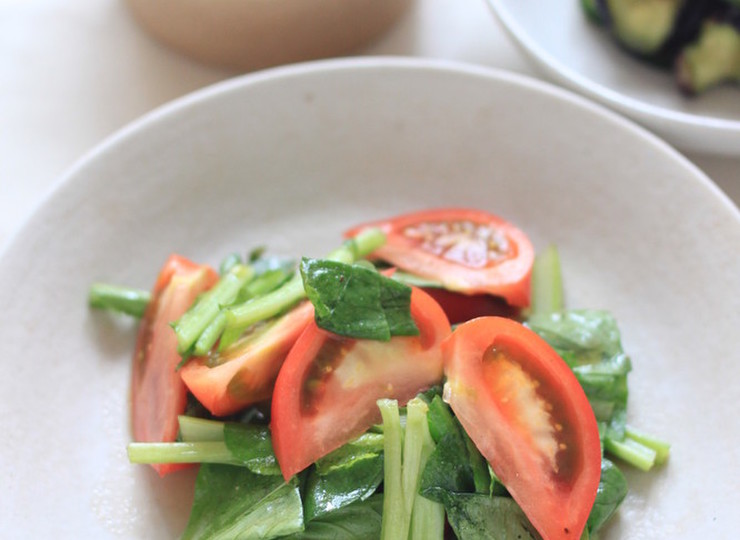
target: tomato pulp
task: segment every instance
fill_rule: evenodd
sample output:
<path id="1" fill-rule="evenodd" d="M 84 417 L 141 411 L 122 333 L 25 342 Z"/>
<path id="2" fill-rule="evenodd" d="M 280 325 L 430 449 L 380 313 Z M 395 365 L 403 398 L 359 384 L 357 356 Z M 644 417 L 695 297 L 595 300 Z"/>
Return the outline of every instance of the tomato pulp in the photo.
<path id="1" fill-rule="evenodd" d="M 527 236 L 512 224 L 492 214 L 478 210 L 449 208 L 424 211 L 402 215 L 391 219 L 360 225 L 347 232 L 346 236 L 353 237 L 367 227 L 378 227 L 387 235 L 387 242 L 372 255 L 409 272 L 440 283 L 448 289 L 470 295 L 484 293 L 503 297 L 511 306 L 524 307 L 529 306 L 531 272 L 534 259 L 534 250 Z"/>

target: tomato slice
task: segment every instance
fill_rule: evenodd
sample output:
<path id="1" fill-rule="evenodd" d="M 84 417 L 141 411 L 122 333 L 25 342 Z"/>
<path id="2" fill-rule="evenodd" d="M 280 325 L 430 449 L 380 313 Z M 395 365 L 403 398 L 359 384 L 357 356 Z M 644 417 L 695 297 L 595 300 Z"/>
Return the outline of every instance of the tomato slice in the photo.
<path id="1" fill-rule="evenodd" d="M 420 392 L 440 382 L 442 377 L 442 362 L 441 341 L 450 334 L 450 325 L 442 309 L 423 291 L 412 287 L 411 314 L 421 333 L 413 337 L 394 337 L 388 342 L 344 338 L 318 328 L 312 320 L 291 350 L 277 378 L 272 401 L 271 424 L 274 451 L 286 481 L 312 463 L 362 433 L 382 419 L 375 401 L 381 398 L 393 398 L 404 404 Z"/>
<path id="2" fill-rule="evenodd" d="M 178 432 L 178 415 L 185 411 L 187 390 L 175 368 L 181 359 L 177 352 L 177 338 L 169 323 L 178 319 L 189 307 L 198 295 L 212 286 L 218 279 L 218 274 L 209 267 L 196 264 L 181 256 L 171 255 L 162 268 L 152 291 L 152 298 L 140 324 L 133 362 L 131 394 L 132 426 L 134 440 L 141 442 L 170 442 L 175 440 Z M 161 476 L 183 467 L 182 465 L 162 464 L 153 466 Z"/>
<path id="3" fill-rule="evenodd" d="M 535 527 L 545 539 L 579 539 L 595 499 L 600 477 L 601 452 L 597 422 L 586 396 L 569 367 L 543 339 L 519 323 L 499 317 L 482 317 L 460 325 L 443 344 L 446 377 L 445 397 L 468 434 Z"/>
<path id="4" fill-rule="evenodd" d="M 368 227 L 379 227 L 387 234 L 387 242 L 372 254 L 416 275 L 440 282 L 448 289 L 470 295 L 484 293 L 500 296 L 513 306 L 524 307 L 529 306 L 531 269 L 534 259 L 534 250 L 527 236 L 512 224 L 492 214 L 477 210 L 452 208 L 431 210 L 403 215 L 387 220 L 364 224 L 347 231 L 346 236 L 351 237 Z"/>
<path id="5" fill-rule="evenodd" d="M 236 412 L 253 403 L 271 398 L 276 377 L 289 351 L 313 317 L 313 307 L 310 302 L 305 302 L 276 321 L 271 323 L 242 338 L 222 353 L 214 353 L 210 356 L 195 358 L 188 362 L 180 371 L 180 375 L 188 388 L 200 402 L 215 416 L 225 416 Z"/>

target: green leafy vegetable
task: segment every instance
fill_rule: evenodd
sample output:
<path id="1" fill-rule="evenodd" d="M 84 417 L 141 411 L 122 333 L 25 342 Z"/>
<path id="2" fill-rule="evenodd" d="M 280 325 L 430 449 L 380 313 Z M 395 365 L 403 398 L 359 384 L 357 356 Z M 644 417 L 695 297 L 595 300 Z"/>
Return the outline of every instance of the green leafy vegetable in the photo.
<path id="1" fill-rule="evenodd" d="M 437 433 L 436 447 L 432 453 L 422 474 L 420 490 L 423 495 L 438 502 L 444 503 L 446 493 L 474 493 L 489 494 L 491 489 L 491 480 L 488 464 L 467 435 L 459 422 L 439 396 L 434 396 L 430 406 L 430 432 Z"/>
<path id="2" fill-rule="evenodd" d="M 304 531 L 289 536 L 284 540 L 376 540 L 380 537 L 382 516 L 383 500 L 383 494 L 376 494 L 364 501 L 357 502 L 341 508 L 330 513 L 324 514 L 306 523 Z"/>
<path id="3" fill-rule="evenodd" d="M 325 474 L 320 474 L 316 468 L 311 469 L 306 480 L 304 491 L 304 504 L 305 518 L 307 522 L 358 501 L 367 499 L 375 492 L 383 479 L 383 454 L 370 453 L 356 458 L 342 467 L 333 469 Z"/>
<path id="4" fill-rule="evenodd" d="M 350 337 L 386 341 L 395 335 L 418 335 L 419 331 L 410 315 L 410 303 L 411 291 L 409 287 L 364 267 L 327 260 L 310 259 L 304 258 L 300 266 L 305 291 L 315 310 L 315 317 L 317 325 L 333 333 Z"/>
<path id="5" fill-rule="evenodd" d="M 359 461 L 375 457 L 381 455 L 383 451 L 384 439 L 382 434 L 368 432 L 347 443 L 341 447 L 320 459 L 316 463 L 316 468 L 319 474 L 326 475 L 332 472 L 350 467 Z"/>
<path id="6" fill-rule="evenodd" d="M 601 476 L 595 501 L 588 519 L 587 528 L 590 534 L 596 532 L 612 516 L 626 496 L 628 489 L 626 479 L 619 469 L 609 460 L 602 458 L 601 471 Z"/>
<path id="7" fill-rule="evenodd" d="M 235 458 L 250 470 L 255 473 L 263 475 L 280 475 L 281 472 L 273 451 L 270 432 L 266 426 L 250 425 L 244 425 L 233 423 L 226 423 L 224 429 L 224 442 Z"/>
<path id="8" fill-rule="evenodd" d="M 281 472 L 273 452 L 269 427 L 260 425 L 247 425 L 231 422 L 227 423 L 179 416 L 180 431 L 183 442 L 167 443 L 129 443 L 128 448 L 129 460 L 134 463 L 215 463 L 244 466 L 255 474 L 280 476 Z"/>
<path id="9" fill-rule="evenodd" d="M 502 540 L 540 539 L 539 534 L 513 499 L 506 497 L 491 497 L 479 494 L 445 494 L 445 506 L 450 524 L 459 540 L 487 540 L 494 538 Z"/>
<path id="10" fill-rule="evenodd" d="M 220 339 L 220 349 L 222 350 L 237 340 L 246 329 L 256 323 L 273 317 L 287 310 L 305 297 L 302 278 L 296 275 L 279 288 L 265 295 L 249 300 L 243 304 L 229 308 L 225 311 L 226 317 L 226 327 Z M 378 229 L 368 229 L 347 241 L 338 249 L 330 253 L 326 258 L 340 262 L 349 263 L 354 262 L 370 253 L 382 245 L 385 241 L 385 234 Z"/>
<path id="11" fill-rule="evenodd" d="M 222 465 L 202 464 L 196 482 L 194 500 L 189 520 L 182 538 L 186 540 L 207 539 L 269 539 L 303 531 L 303 510 L 296 480 L 286 484 L 280 476 L 266 476 L 255 474 L 245 468 Z"/>

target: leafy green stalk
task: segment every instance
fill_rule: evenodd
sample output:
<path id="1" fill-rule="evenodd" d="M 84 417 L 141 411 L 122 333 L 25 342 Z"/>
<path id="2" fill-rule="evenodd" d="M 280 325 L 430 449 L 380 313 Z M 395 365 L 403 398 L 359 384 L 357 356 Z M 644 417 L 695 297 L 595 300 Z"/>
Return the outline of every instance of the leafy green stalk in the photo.
<path id="1" fill-rule="evenodd" d="M 641 470 L 646 471 L 650 470 L 656 462 L 656 451 L 630 438 L 626 438 L 622 441 L 617 440 L 607 436 L 604 440 L 604 449 L 613 456 L 618 458 Z"/>
<path id="2" fill-rule="evenodd" d="M 129 443 L 127 450 L 130 463 L 143 464 L 190 463 L 216 463 L 236 465 L 242 464 L 232 453 L 223 441 L 204 441 L 198 442 L 148 443 Z"/>
<path id="3" fill-rule="evenodd" d="M 640 431 L 631 426 L 627 425 L 625 428 L 625 436 L 629 439 L 649 448 L 656 452 L 655 463 L 657 465 L 662 465 L 667 461 L 670 451 L 670 444 L 651 435 Z"/>
<path id="4" fill-rule="evenodd" d="M 409 525 L 406 515 L 402 481 L 402 440 L 403 436 L 397 402 L 396 400 L 380 399 L 378 403 L 383 421 L 384 431 L 384 493 L 381 540 L 395 540 L 407 538 Z"/>
<path id="5" fill-rule="evenodd" d="M 262 296 L 249 300 L 244 304 L 230 308 L 226 312 L 227 322 L 225 331 L 221 338 L 220 348 L 223 349 L 238 339 L 242 332 L 255 323 L 274 317 L 306 297 L 301 276 L 297 274 L 280 288 Z M 382 245 L 385 241 L 385 234 L 380 229 L 368 229 L 329 254 L 328 259 L 340 262 L 351 263 L 367 255 Z"/>
<path id="6" fill-rule="evenodd" d="M 224 441 L 224 422 L 180 415 L 178 419 L 180 435 L 181 439 L 185 442 Z"/>
<path id="7" fill-rule="evenodd" d="M 138 318 L 143 316 L 150 301 L 151 297 L 150 293 L 147 291 L 100 283 L 95 283 L 90 287 L 88 299 L 91 307 L 98 309 L 102 309 L 120 312 Z"/>
<path id="8" fill-rule="evenodd" d="M 173 326 L 177 337 L 179 354 L 183 354 L 189 350 L 212 321 L 218 316 L 222 305 L 228 305 L 234 300 L 242 287 L 254 277 L 254 268 L 240 264 L 236 264 L 230 268 L 215 286 L 201 296 Z"/>
<path id="9" fill-rule="evenodd" d="M 419 485 L 423 445 L 425 441 L 423 435 L 428 434 L 427 415 L 428 407 L 424 401 L 419 398 L 414 398 L 407 403 L 407 420 L 404 441 L 402 471 L 402 486 L 404 501 L 404 509 L 407 516 L 411 516 L 416 493 L 419 489 Z"/>
<path id="10" fill-rule="evenodd" d="M 218 313 L 218 314 L 203 331 L 197 339 L 193 348 L 194 355 L 198 356 L 202 356 L 208 353 L 212 348 L 223 332 L 226 326 L 226 316 L 223 311 Z"/>
<path id="11" fill-rule="evenodd" d="M 564 304 L 561 271 L 558 251 L 554 245 L 550 245 L 535 258 L 532 274 L 531 290 L 532 290 L 531 307 L 533 315 L 546 315 L 563 310 Z"/>
<path id="12" fill-rule="evenodd" d="M 410 490 L 413 495 L 413 502 L 411 510 L 410 540 L 440 540 L 444 539 L 445 513 L 443 505 L 426 498 L 419 493 L 422 472 L 426 466 L 428 460 L 434 449 L 435 445 L 430 433 L 427 418 L 427 406 L 419 397 L 408 403 L 408 412 L 404 453 L 404 495 L 408 498 Z M 417 467 L 413 462 L 408 463 L 409 468 L 415 467 L 415 478 L 411 479 L 411 473 L 407 474 L 407 464 L 409 455 L 415 458 L 417 445 L 419 447 Z"/>

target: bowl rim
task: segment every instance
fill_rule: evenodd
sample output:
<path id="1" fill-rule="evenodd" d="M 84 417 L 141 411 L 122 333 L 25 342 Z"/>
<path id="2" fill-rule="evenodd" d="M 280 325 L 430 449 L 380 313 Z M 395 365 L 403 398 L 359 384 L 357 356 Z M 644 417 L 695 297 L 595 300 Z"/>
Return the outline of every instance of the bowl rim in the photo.
<path id="1" fill-rule="evenodd" d="M 718 133 L 740 133 L 740 120 L 726 119 L 672 110 L 661 106 L 648 104 L 598 83 L 563 64 L 541 46 L 525 31 L 506 7 L 504 0 L 486 0 L 506 31 L 518 46 L 543 69 L 562 83 L 582 92 L 591 99 L 605 103 L 624 114 L 632 114 L 639 115 L 643 118 L 652 118 L 675 125 L 686 126 L 693 128 L 708 129 Z"/>
<path id="2" fill-rule="evenodd" d="M 366 56 L 325 59 L 278 66 L 236 76 L 201 88 L 158 106 L 114 131 L 84 153 L 56 178 L 32 207 L 30 211 L 0 247 L 0 263 L 20 238 L 32 220 L 84 169 L 114 150 L 119 143 L 165 120 L 172 115 L 182 114 L 190 108 L 205 102 L 219 99 L 222 94 L 238 91 L 243 88 L 283 79 L 321 73 L 368 70 L 401 71 L 412 70 L 434 72 L 451 76 L 462 76 L 508 83 L 539 92 L 559 100 L 564 100 L 603 118 L 619 129 L 623 129 L 642 139 L 656 151 L 677 162 L 710 192 L 729 212 L 734 213 L 736 221 L 740 226 L 740 210 L 724 192 L 696 165 L 662 138 L 630 119 L 601 104 L 573 91 L 533 77 L 498 68 L 451 60 L 431 58 L 396 56 Z"/>

